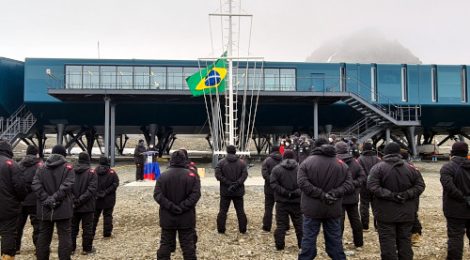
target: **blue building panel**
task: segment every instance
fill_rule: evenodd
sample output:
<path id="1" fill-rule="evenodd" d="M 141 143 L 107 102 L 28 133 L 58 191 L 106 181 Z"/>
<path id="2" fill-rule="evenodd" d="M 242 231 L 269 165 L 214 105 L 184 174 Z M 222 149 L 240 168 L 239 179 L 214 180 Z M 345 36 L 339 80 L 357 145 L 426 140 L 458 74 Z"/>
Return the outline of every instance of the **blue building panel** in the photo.
<path id="1" fill-rule="evenodd" d="M 23 103 L 24 75 L 24 64 L 23 62 L 1 57 L 0 58 L 0 116 L 6 117 L 12 113 Z"/>

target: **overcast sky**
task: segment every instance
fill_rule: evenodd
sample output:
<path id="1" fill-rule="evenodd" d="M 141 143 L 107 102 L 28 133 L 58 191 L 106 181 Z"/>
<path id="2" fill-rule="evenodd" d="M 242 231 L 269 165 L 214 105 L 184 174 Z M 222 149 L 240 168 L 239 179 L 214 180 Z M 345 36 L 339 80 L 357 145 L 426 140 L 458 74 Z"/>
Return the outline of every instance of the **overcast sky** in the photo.
<path id="1" fill-rule="evenodd" d="M 220 46 L 220 19 L 209 19 L 208 14 L 219 10 L 219 0 L 70 0 L 0 0 L 0 56 L 22 60 L 26 57 L 53 57 L 94 58 L 98 57 L 97 42 L 100 42 L 101 58 L 183 59 L 193 59 L 210 56 L 220 50 L 211 48 L 211 30 L 214 40 L 214 46 Z M 323 0 L 244 0 L 242 4 L 244 11 L 254 15 L 251 43 L 251 55 L 261 56 L 270 61 L 302 61 L 324 42 L 366 28 L 375 28 L 391 39 L 397 40 L 410 50 L 425 63 L 470 64 L 470 1 L 466 0 Z M 242 35 L 249 35 L 249 21 L 242 24 Z M 246 51 L 246 45 L 241 47 Z"/>

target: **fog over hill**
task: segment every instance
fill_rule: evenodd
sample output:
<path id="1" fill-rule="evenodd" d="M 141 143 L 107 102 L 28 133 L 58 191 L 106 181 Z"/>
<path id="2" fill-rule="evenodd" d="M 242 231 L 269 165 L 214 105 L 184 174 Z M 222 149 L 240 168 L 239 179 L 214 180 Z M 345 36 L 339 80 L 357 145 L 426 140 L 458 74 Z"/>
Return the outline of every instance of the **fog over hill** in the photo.
<path id="1" fill-rule="evenodd" d="M 311 55 L 307 57 L 306 61 L 313 62 L 327 62 L 336 63 L 340 62 L 353 63 L 376 63 L 399 64 L 405 63 L 408 64 L 422 64 L 421 60 L 417 57 L 408 49 L 396 40 L 389 39 L 383 34 L 377 30 L 373 29 L 366 29 L 328 41 L 314 51 Z"/>

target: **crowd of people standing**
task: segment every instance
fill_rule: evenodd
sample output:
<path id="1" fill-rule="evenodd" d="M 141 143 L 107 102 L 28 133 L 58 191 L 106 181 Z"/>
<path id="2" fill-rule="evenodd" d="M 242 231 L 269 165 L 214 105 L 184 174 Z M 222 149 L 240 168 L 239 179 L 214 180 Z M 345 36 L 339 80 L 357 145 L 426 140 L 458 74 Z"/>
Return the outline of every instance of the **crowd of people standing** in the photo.
<path id="1" fill-rule="evenodd" d="M 354 247 L 360 251 L 364 244 L 363 231 L 369 229 L 369 206 L 373 213 L 373 225 L 378 234 L 382 259 L 413 259 L 412 241 L 413 231 L 419 224 L 418 216 L 419 198 L 425 188 L 425 183 L 418 169 L 405 159 L 398 143 L 390 143 L 385 146 L 380 158 L 370 142 L 363 144 L 359 154 L 359 147 L 353 142 L 345 142 L 322 138 L 315 140 L 304 138 L 295 149 L 286 142 L 281 142 L 281 146 L 272 146 L 270 155 L 262 162 L 262 175 L 265 180 L 265 212 L 261 229 L 270 233 L 273 225 L 273 212 L 275 208 L 274 247 L 278 250 L 285 249 L 285 238 L 291 219 L 297 239 L 299 250 L 298 259 L 314 259 L 317 255 L 317 237 L 322 227 L 324 233 L 326 253 L 333 259 L 347 259 L 342 245 L 346 214 L 352 229 Z M 104 218 L 103 237 L 112 237 L 112 218 L 119 181 L 117 173 L 110 168 L 108 158 L 102 156 L 96 169 L 91 168 L 89 154 L 81 153 L 75 166 L 67 162 L 65 148 L 59 144 L 53 147 L 51 156 L 43 163 L 34 147 L 28 147 L 26 156 L 19 164 L 14 161 L 11 147 L 6 141 L 0 141 L 0 228 L 2 260 L 14 259 L 15 254 L 21 253 L 21 238 L 28 216 L 33 227 L 33 242 L 36 248 L 37 259 L 49 259 L 53 231 L 56 226 L 59 240 L 58 259 L 70 259 L 77 249 L 76 244 L 80 221 L 82 225 L 82 255 L 94 253 L 93 241 L 100 215 Z M 201 197 L 201 182 L 194 163 L 190 162 L 186 149 L 181 149 L 172 153 L 168 167 L 156 182 L 154 192 L 154 199 L 158 203 L 161 232 L 160 246 L 157 252 L 157 259 L 169 259 L 176 248 L 177 236 L 185 259 L 197 259 L 196 205 Z M 443 189 L 443 210 L 447 221 L 448 249 L 447 259 L 463 259 L 463 236 L 470 233 L 470 162 L 467 158 L 468 146 L 465 142 L 456 142 L 452 147 L 450 161 L 441 168 L 441 181 Z M 226 233 L 227 212 L 233 201 L 238 221 L 238 231 L 242 234 L 248 232 L 248 218 L 244 208 L 245 182 L 248 176 L 248 167 L 244 160 L 238 157 L 235 145 L 229 145 L 226 149 L 227 154 L 215 167 L 215 176 L 220 183 L 220 204 L 216 221 L 218 234 Z"/>

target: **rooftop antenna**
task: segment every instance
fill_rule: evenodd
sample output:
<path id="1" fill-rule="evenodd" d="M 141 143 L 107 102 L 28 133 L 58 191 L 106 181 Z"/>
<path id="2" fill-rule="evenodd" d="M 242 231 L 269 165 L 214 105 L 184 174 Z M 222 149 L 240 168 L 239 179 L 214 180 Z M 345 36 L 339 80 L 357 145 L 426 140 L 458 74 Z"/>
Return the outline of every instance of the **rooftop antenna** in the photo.
<path id="1" fill-rule="evenodd" d="M 100 43 L 98 40 L 97 45 L 98 59 L 100 59 Z"/>

